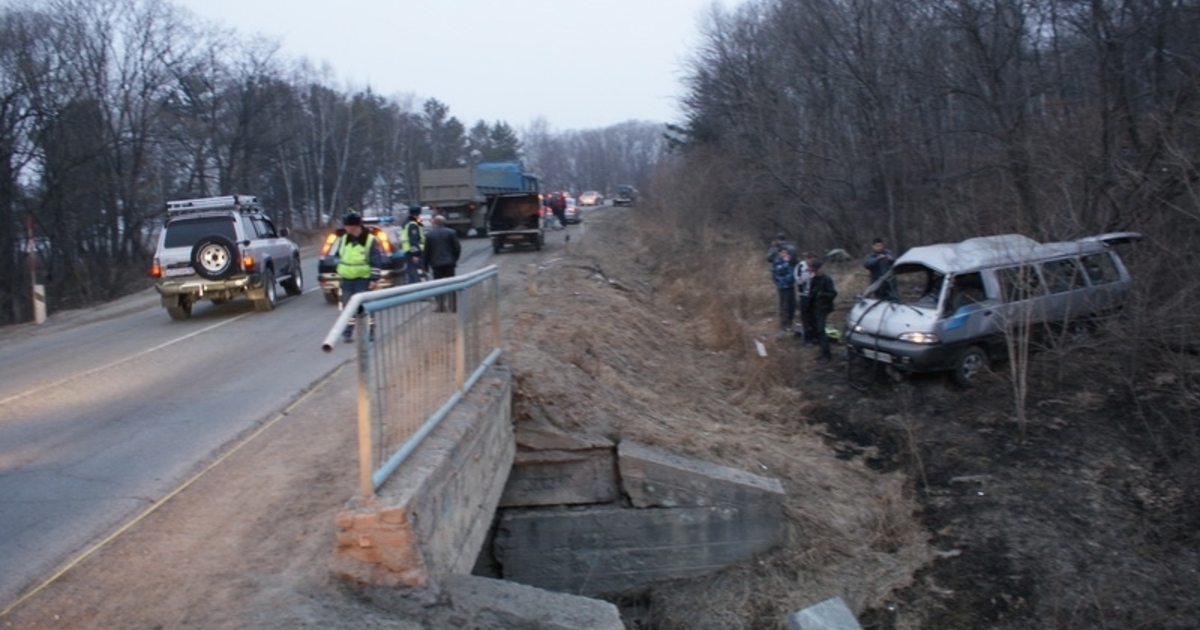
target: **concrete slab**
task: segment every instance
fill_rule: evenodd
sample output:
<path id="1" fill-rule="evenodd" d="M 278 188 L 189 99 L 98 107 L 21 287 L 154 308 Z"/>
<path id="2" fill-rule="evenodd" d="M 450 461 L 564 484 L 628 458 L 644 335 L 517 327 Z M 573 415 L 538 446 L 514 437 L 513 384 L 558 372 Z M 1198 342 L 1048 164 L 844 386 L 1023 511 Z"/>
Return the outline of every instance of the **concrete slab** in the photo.
<path id="1" fill-rule="evenodd" d="M 523 507 L 607 503 L 617 501 L 619 494 L 614 450 L 611 444 L 606 447 L 578 450 L 518 451 L 500 502 L 500 507 Z"/>
<path id="2" fill-rule="evenodd" d="M 784 492 L 781 481 L 721 465 L 675 454 L 630 440 L 623 440 L 618 447 L 618 464 L 623 490 L 630 498 L 634 507 L 682 507 L 733 506 L 771 512 L 778 510 L 781 520 Z"/>
<path id="3" fill-rule="evenodd" d="M 787 630 L 863 630 L 856 618 L 845 603 L 840 597 L 834 597 L 794 613 L 787 618 Z"/>
<path id="4" fill-rule="evenodd" d="M 594 596 L 622 593 L 659 580 L 699 576 L 714 572 L 734 562 L 744 561 L 779 544 L 781 533 L 780 521 L 762 518 L 746 509 L 735 507 L 702 507 L 640 510 L 610 506 L 505 511 L 498 524 L 492 549 L 505 579 L 552 590 Z"/>
<path id="5" fill-rule="evenodd" d="M 417 620 L 426 628 L 457 628 L 543 630 L 624 630 L 619 611 L 615 605 L 605 601 L 545 590 L 515 583 L 473 576 L 448 576 L 442 585 L 441 594 L 436 600 L 421 599 L 409 591 L 370 586 L 357 589 L 357 594 L 381 609 L 403 618 Z"/>

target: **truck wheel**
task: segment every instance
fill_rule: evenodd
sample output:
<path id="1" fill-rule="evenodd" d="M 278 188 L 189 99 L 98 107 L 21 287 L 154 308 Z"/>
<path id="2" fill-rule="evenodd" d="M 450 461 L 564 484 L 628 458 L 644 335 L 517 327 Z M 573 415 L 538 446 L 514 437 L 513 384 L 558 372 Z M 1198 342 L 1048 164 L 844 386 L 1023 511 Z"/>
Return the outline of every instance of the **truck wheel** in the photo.
<path id="1" fill-rule="evenodd" d="M 499 254 L 503 247 L 502 241 L 498 238 L 493 238 L 492 243 L 493 254 Z"/>
<path id="2" fill-rule="evenodd" d="M 988 368 L 989 361 L 985 352 L 979 346 L 969 346 L 961 351 L 955 361 L 952 377 L 954 382 L 961 387 L 970 388 L 977 384 L 981 376 Z"/>
<path id="3" fill-rule="evenodd" d="M 483 238 L 488 236 L 488 230 L 485 226 L 480 228 L 476 228 L 476 236 Z"/>
<path id="4" fill-rule="evenodd" d="M 198 240 L 192 249 L 190 260 L 193 268 L 202 278 L 210 280 L 218 280 L 226 278 L 235 271 L 238 259 L 238 251 L 233 242 L 221 235 L 210 235 Z"/>
<path id="5" fill-rule="evenodd" d="M 539 234 L 533 239 L 534 243 L 534 247 L 536 251 L 540 251 L 544 244 L 544 234 Z"/>
<path id="6" fill-rule="evenodd" d="M 192 311 L 192 301 L 186 296 L 177 296 L 174 305 L 166 306 L 167 311 L 172 320 L 184 320 L 189 319 Z"/>
<path id="7" fill-rule="evenodd" d="M 297 296 L 302 294 L 304 289 L 303 278 L 300 259 L 297 256 L 293 261 L 291 271 L 291 277 L 281 283 L 285 291 L 288 296 Z"/>
<path id="8" fill-rule="evenodd" d="M 255 309 L 260 312 L 267 312 L 273 310 L 277 301 L 277 288 L 274 274 L 272 269 L 268 267 L 263 274 L 263 285 L 261 289 L 261 294 L 252 299 Z"/>

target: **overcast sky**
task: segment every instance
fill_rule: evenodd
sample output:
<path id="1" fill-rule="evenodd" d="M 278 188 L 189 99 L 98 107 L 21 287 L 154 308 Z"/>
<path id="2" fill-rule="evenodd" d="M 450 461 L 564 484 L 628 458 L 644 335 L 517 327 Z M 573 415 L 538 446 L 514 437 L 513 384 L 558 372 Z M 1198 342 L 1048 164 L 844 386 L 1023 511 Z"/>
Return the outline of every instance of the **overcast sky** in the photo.
<path id="1" fill-rule="evenodd" d="M 727 9 L 741 0 L 291 0 L 173 0 L 204 18 L 235 29 L 242 35 L 261 34 L 280 41 L 287 58 L 306 57 L 318 65 L 329 62 L 339 87 L 354 89 L 368 86 L 384 96 L 408 94 L 441 100 L 468 127 L 479 119 L 523 128 L 543 116 L 555 131 L 604 127 L 629 120 L 672 122 L 682 119 L 677 104 L 686 60 L 699 43 L 699 28 L 713 4 Z"/>

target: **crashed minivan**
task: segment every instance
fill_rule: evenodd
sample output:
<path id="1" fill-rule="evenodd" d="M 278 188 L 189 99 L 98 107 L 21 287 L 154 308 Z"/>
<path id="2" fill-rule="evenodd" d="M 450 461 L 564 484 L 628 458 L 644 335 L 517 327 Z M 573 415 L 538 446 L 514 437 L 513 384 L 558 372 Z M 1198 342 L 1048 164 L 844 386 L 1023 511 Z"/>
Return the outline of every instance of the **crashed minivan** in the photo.
<path id="1" fill-rule="evenodd" d="M 1069 242 L 1041 243 L 1019 234 L 976 237 L 957 243 L 937 244 L 912 248 L 896 259 L 890 271 L 869 286 L 856 300 L 848 315 L 844 340 L 849 358 L 879 362 L 900 373 L 950 371 L 955 382 L 970 387 L 991 361 L 1005 357 L 1013 333 L 1048 327 L 1067 329 L 1120 308 L 1130 289 L 1130 275 L 1114 246 L 1141 239 L 1140 233 L 1124 232 L 1092 236 Z"/>

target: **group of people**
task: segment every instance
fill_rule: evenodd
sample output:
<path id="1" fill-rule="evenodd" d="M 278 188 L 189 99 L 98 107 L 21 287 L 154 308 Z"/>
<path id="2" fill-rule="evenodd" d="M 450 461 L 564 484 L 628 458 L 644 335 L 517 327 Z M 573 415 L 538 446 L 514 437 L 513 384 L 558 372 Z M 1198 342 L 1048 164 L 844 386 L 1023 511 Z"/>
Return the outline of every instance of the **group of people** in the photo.
<path id="1" fill-rule="evenodd" d="M 828 316 L 833 310 L 837 293 L 834 282 L 824 271 L 822 262 L 814 253 L 806 253 L 798 257 L 796 247 L 788 241 L 786 233 L 778 233 L 767 252 L 767 260 L 771 267 L 772 278 L 778 292 L 779 302 L 780 334 L 790 334 L 795 328 L 795 317 L 798 309 L 800 317 L 800 329 L 796 334 L 801 336 L 805 345 L 817 345 L 820 349 L 820 360 L 824 362 L 831 360 L 829 338 L 825 331 Z"/>
<path id="2" fill-rule="evenodd" d="M 832 311 L 837 293 L 834 282 L 823 270 L 823 263 L 813 252 L 798 256 L 795 245 L 789 241 L 786 233 L 780 232 L 774 238 L 767 252 L 766 258 L 771 267 L 772 279 L 778 293 L 780 325 L 780 335 L 786 335 L 795 330 L 796 312 L 800 317 L 800 329 L 796 334 L 803 338 L 804 345 L 819 345 L 822 361 L 830 361 L 829 337 L 826 332 L 827 318 Z M 874 238 L 871 249 L 864 258 L 863 265 L 870 272 L 870 280 L 873 284 L 887 273 L 895 259 L 882 238 Z M 876 297 L 887 299 L 894 297 L 895 287 L 889 283 L 884 283 L 876 290 Z"/>
<path id="3" fill-rule="evenodd" d="M 401 228 L 399 248 L 405 262 L 406 282 L 410 284 L 420 282 L 424 271 L 435 279 L 454 277 L 461 253 L 461 244 L 455 231 L 445 226 L 445 217 L 436 214 L 427 230 L 420 220 L 420 207 L 409 208 L 408 219 Z M 343 217 L 344 233 L 339 244 L 337 271 L 340 281 L 341 297 L 343 308 L 354 294 L 375 289 L 381 276 L 381 269 L 389 263 L 373 233 L 364 229 L 361 215 L 352 211 Z M 441 312 L 457 312 L 456 295 L 438 296 L 436 311 Z M 355 322 L 353 318 L 342 334 L 344 342 L 352 342 Z"/>

